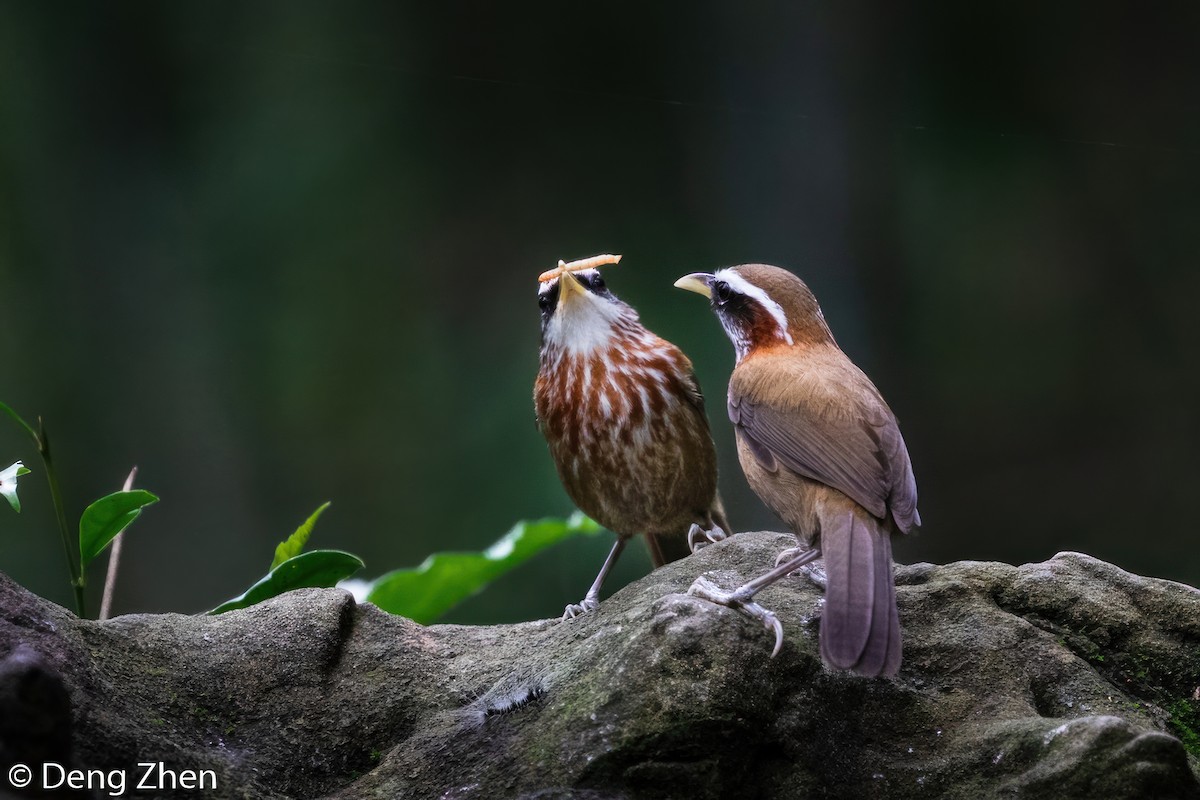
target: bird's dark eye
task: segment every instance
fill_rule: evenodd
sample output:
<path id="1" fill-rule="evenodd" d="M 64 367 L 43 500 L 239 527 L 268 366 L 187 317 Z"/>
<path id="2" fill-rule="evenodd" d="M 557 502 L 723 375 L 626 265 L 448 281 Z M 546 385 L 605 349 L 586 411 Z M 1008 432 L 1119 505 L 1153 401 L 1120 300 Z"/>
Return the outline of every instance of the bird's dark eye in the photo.
<path id="1" fill-rule="evenodd" d="M 721 281 L 715 281 L 712 285 L 712 295 L 715 302 L 719 304 L 724 304 L 731 298 L 732 291 L 728 283 Z"/>
<path id="2" fill-rule="evenodd" d="M 603 279 L 598 273 L 592 272 L 577 272 L 574 277 L 589 291 L 600 293 L 605 289 L 605 284 Z"/>
<path id="3" fill-rule="evenodd" d="M 557 283 L 547 289 L 539 293 L 538 300 L 538 304 L 543 318 L 548 318 L 553 312 L 557 304 L 559 296 L 559 287 Z"/>

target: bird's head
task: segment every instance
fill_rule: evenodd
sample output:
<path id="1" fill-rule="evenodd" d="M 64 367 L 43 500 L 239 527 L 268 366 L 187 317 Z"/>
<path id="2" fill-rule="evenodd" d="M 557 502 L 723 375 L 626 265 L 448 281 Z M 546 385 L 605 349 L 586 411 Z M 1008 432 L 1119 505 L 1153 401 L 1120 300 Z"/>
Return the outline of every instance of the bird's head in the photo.
<path id="1" fill-rule="evenodd" d="M 609 345 L 614 336 L 624 329 L 628 330 L 638 325 L 638 316 L 632 308 L 617 298 L 608 288 L 598 270 L 593 268 L 576 271 L 565 271 L 540 283 L 538 299 L 542 321 L 542 350 L 551 348 L 573 354 L 587 354 Z"/>
<path id="2" fill-rule="evenodd" d="M 802 280 L 787 270 L 763 264 L 747 264 L 719 270 L 714 273 L 695 273 L 684 276 L 674 283 L 676 287 L 699 293 L 709 298 L 712 308 L 734 345 L 739 362 L 755 350 L 790 346 L 835 343 L 814 295 Z"/>

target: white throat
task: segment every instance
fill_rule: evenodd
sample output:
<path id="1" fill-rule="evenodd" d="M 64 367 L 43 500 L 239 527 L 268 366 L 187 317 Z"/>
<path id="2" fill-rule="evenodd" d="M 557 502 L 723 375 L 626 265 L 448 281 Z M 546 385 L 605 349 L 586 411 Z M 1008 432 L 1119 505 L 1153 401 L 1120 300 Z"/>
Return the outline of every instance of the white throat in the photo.
<path id="1" fill-rule="evenodd" d="M 589 293 L 573 295 L 567 305 L 557 308 L 547 324 L 544 336 L 547 345 L 572 355 L 587 355 L 607 347 L 628 314 L 627 310 L 618 304 Z"/>

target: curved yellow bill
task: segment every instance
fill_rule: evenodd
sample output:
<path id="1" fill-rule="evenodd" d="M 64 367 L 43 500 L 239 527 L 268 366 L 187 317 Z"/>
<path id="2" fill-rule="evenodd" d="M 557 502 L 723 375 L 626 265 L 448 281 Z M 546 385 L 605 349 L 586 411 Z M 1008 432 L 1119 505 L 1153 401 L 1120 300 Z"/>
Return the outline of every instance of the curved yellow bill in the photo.
<path id="1" fill-rule="evenodd" d="M 569 271 L 563 271 L 560 277 L 558 286 L 559 292 L 559 303 L 561 304 L 571 296 L 577 294 L 581 295 L 586 293 L 586 291 L 578 279 Z"/>
<path id="2" fill-rule="evenodd" d="M 700 294 L 707 298 L 711 298 L 711 282 L 714 276 L 708 273 L 694 273 L 683 276 L 674 283 L 675 287 Z"/>

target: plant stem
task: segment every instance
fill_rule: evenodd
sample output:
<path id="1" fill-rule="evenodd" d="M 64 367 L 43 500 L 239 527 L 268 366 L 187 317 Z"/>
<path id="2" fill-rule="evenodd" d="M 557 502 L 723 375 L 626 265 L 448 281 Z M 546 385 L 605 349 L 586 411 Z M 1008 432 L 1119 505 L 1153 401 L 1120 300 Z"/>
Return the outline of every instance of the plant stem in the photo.
<path id="1" fill-rule="evenodd" d="M 104 622 L 110 617 L 117 575 L 123 546 L 124 531 L 113 539 L 109 552 L 109 559 L 100 610 L 97 619 Z"/>
<path id="2" fill-rule="evenodd" d="M 68 526 L 60 489 L 56 474 L 53 467 L 50 446 L 43 419 L 38 417 L 39 429 L 33 436 L 45 468 L 58 523 L 64 547 L 64 552 L 72 579 L 71 583 L 74 591 L 77 614 L 81 618 L 85 617 L 85 599 L 84 594 L 85 580 L 72 549 L 72 539 Z"/>
<path id="3" fill-rule="evenodd" d="M 65 511 L 56 475 L 53 468 L 49 443 L 46 433 L 43 418 L 38 417 L 39 429 L 35 431 L 14 409 L 0 401 L 0 410 L 13 419 L 27 434 L 32 440 L 44 465 L 55 511 L 64 546 L 64 552 L 67 562 L 75 597 L 77 614 L 81 618 L 85 616 L 84 577 L 81 572 L 81 565 L 76 562 L 74 553 L 77 552 L 77 539 L 73 548 L 73 540 L 67 525 Z"/>
<path id="4" fill-rule="evenodd" d="M 121 532 L 113 539 L 109 553 L 108 567 L 102 597 L 98 620 L 103 621 L 109 619 L 115 590 L 115 586 L 125 533 Z M 133 485 L 137 472 L 138 467 L 134 466 L 125 481 L 122 491 L 128 492 L 132 490 Z"/>
<path id="5" fill-rule="evenodd" d="M 40 443 L 37 434 L 32 427 L 11 408 L 6 404 L 0 401 L 0 410 L 4 411 L 9 416 L 26 432 L 40 449 Z"/>

